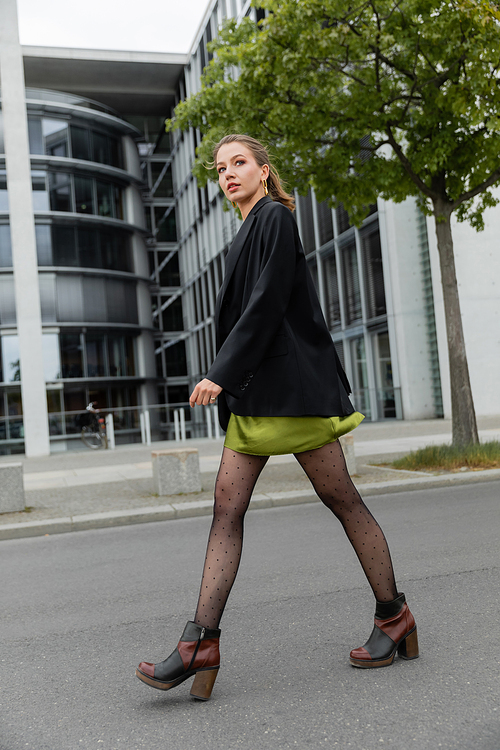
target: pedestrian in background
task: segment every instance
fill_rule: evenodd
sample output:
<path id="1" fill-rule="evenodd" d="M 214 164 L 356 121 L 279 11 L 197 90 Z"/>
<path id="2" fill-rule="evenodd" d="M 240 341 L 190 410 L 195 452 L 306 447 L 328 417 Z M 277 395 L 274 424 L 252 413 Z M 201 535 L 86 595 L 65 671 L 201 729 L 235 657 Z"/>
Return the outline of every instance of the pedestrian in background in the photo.
<path id="1" fill-rule="evenodd" d="M 216 304 L 217 356 L 206 377 L 195 386 L 190 398 L 190 406 L 218 403 L 220 426 L 227 432 L 215 489 L 214 511 L 197 608 L 193 621 L 188 622 L 176 649 L 161 663 L 142 662 L 135 674 L 151 687 L 168 690 L 195 674 L 191 695 L 204 701 L 210 697 L 220 664 L 219 647 L 219 623 L 238 570 L 242 550 L 244 518 L 256 482 L 270 455 L 293 453 L 310 480 L 321 501 L 339 519 L 357 555 L 376 599 L 374 629 L 365 645 L 350 652 L 350 661 L 355 667 L 379 667 L 391 665 L 397 652 L 407 660 L 419 656 L 416 624 L 403 595 L 397 591 L 389 549 L 382 530 L 365 505 L 349 476 L 338 437 L 354 429 L 364 417 L 355 411 L 349 399 L 350 388 L 327 327 L 309 271 L 293 215 L 294 199 L 286 193 L 263 145 L 247 135 L 230 135 L 222 139 L 214 150 L 214 161 L 223 193 L 241 212 L 243 223 L 226 257 L 226 273 Z"/>

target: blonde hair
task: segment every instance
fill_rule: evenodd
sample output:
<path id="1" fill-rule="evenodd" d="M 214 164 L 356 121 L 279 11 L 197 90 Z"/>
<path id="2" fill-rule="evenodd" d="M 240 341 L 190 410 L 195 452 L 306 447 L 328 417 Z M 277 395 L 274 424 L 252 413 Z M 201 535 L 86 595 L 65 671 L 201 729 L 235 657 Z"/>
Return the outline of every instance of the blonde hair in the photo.
<path id="1" fill-rule="evenodd" d="M 232 134 L 224 137 L 218 142 L 213 151 L 213 162 L 216 163 L 218 151 L 225 144 L 238 142 L 248 147 L 260 168 L 267 164 L 270 170 L 267 182 L 269 194 L 273 200 L 281 203 L 293 212 L 295 209 L 295 200 L 293 196 L 285 191 L 283 187 L 278 173 L 276 169 L 270 162 L 269 154 L 266 149 L 259 141 L 252 137 L 244 134 Z"/>

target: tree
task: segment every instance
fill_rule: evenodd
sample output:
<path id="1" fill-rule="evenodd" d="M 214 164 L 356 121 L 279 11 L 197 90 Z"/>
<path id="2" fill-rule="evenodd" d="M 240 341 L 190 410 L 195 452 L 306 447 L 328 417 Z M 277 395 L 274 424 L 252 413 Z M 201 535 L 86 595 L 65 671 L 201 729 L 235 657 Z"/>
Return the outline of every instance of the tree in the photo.
<path id="1" fill-rule="evenodd" d="M 246 132 L 268 143 L 287 181 L 304 193 L 312 184 L 319 200 L 342 202 L 355 223 L 360 223 L 378 196 L 397 202 L 415 195 L 423 211 L 434 214 L 442 279 L 450 366 L 453 443 L 459 445 L 479 442 L 468 369 L 455 269 L 451 223 L 452 214 L 481 230 L 484 210 L 499 203 L 491 189 L 500 181 L 500 13 L 490 0 L 367 0 L 351 6 L 342 0 L 259 0 L 258 6 L 271 12 L 259 25 L 247 17 L 239 24 L 228 20 L 211 47 L 214 57 L 204 71 L 201 91 L 178 105 L 166 129 L 197 127 L 203 135 L 194 172 L 203 185 L 209 176 L 205 167 L 213 145 L 224 133 Z"/>

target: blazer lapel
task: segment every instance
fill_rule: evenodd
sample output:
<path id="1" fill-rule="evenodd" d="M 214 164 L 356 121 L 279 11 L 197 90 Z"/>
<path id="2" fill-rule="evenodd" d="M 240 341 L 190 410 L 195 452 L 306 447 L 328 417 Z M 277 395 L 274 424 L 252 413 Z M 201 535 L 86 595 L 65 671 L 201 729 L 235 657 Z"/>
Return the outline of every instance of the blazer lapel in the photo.
<path id="1" fill-rule="evenodd" d="M 260 207 L 271 200 L 268 196 L 259 200 L 255 205 L 240 228 L 227 254 L 225 262 L 225 274 L 223 283 L 217 297 L 216 306 L 216 320 L 218 319 L 223 298 L 226 290 L 235 268 L 238 260 L 255 219 L 255 215 Z"/>
<path id="2" fill-rule="evenodd" d="M 250 214 L 240 228 L 226 256 L 225 263 L 225 274 L 223 282 L 217 298 L 216 315 L 218 317 L 220 311 L 220 307 L 226 290 L 235 268 L 238 259 L 244 246 L 246 240 L 254 221 L 254 215 Z"/>

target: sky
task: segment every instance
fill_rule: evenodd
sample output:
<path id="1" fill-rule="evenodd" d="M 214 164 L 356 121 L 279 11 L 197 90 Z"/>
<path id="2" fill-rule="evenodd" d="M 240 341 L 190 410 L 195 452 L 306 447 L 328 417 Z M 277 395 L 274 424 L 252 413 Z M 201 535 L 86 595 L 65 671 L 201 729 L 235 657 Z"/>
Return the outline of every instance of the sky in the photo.
<path id="1" fill-rule="evenodd" d="M 155 52 L 187 53 L 210 0 L 207 0 L 129 0 L 33 0 L 17 0 L 18 6 L 20 43 L 25 45 Z"/>

